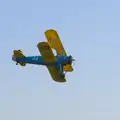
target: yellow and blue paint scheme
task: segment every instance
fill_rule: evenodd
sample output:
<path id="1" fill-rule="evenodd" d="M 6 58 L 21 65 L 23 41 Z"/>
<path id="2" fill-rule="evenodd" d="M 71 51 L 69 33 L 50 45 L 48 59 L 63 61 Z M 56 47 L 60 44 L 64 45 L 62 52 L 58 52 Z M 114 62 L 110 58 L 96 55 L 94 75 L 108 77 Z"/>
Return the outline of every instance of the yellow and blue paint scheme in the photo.
<path id="1" fill-rule="evenodd" d="M 47 67 L 49 71 L 49 72 L 51 75 L 54 81 L 55 80 L 57 82 L 66 82 L 66 79 L 64 73 L 64 66 L 69 64 L 70 61 L 69 56 L 61 56 L 59 55 L 55 56 L 55 61 L 51 61 L 49 62 L 44 60 L 43 57 L 44 56 L 27 56 L 27 57 L 23 55 L 22 51 L 18 50 L 14 50 L 12 58 L 13 61 L 16 62 L 17 66 L 19 63 L 21 66 L 25 66 L 27 64 L 42 65 Z M 61 76 L 62 75 L 64 76 Z"/>
<path id="2" fill-rule="evenodd" d="M 66 81 L 65 74 L 67 72 L 73 72 L 72 61 L 74 61 L 75 60 L 71 57 L 73 56 L 67 56 L 67 54 L 63 46 L 59 36 L 57 32 L 58 31 L 52 30 L 54 29 L 50 29 L 45 31 L 45 35 L 47 40 L 47 42 L 41 42 L 37 45 L 38 49 L 41 54 L 41 56 L 30 56 L 26 57 L 22 52 L 21 50 L 15 50 L 13 51 L 13 55 L 12 60 L 16 62 L 17 66 L 19 63 L 21 66 L 25 66 L 26 64 L 30 64 L 43 65 L 47 67 L 50 74 L 51 74 L 52 79 L 58 82 L 64 82 Z M 56 50 L 57 56 L 54 56 L 52 49 Z"/>
<path id="3" fill-rule="evenodd" d="M 63 65 L 61 66 L 67 65 L 69 61 L 69 57 L 67 56 L 56 56 L 56 62 L 45 62 L 42 57 L 43 56 L 31 56 L 19 58 L 15 58 L 15 56 L 12 56 L 12 60 L 18 63 L 26 63 L 30 64 L 43 65 L 50 66 L 57 65 L 55 66 Z"/>

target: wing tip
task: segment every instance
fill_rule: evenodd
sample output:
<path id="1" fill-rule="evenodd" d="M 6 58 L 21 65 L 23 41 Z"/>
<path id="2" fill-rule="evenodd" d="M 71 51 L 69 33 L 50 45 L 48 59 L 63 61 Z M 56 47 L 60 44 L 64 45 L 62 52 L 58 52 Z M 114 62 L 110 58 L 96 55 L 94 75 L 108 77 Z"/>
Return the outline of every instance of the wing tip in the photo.
<path id="1" fill-rule="evenodd" d="M 55 81 L 61 83 L 65 83 L 66 81 L 65 77 L 64 79 L 52 79 Z"/>
<path id="2" fill-rule="evenodd" d="M 36 45 L 39 46 L 46 45 L 46 46 L 50 45 L 46 42 L 40 42 Z"/>

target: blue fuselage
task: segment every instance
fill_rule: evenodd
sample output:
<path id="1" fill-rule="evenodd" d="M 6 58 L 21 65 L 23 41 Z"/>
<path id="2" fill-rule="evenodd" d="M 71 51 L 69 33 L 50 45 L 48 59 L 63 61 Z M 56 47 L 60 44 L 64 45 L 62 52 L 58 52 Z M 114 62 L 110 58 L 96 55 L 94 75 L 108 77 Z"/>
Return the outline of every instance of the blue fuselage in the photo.
<path id="1" fill-rule="evenodd" d="M 68 64 L 69 60 L 69 57 L 67 56 L 56 56 L 56 62 L 45 62 L 42 57 L 43 56 L 27 56 L 29 57 L 19 58 L 14 58 L 13 56 L 12 60 L 19 63 L 27 63 L 31 64 L 44 65 L 48 66 L 49 64 L 49 66 L 56 65 L 60 65 L 64 66 L 64 65 Z"/>

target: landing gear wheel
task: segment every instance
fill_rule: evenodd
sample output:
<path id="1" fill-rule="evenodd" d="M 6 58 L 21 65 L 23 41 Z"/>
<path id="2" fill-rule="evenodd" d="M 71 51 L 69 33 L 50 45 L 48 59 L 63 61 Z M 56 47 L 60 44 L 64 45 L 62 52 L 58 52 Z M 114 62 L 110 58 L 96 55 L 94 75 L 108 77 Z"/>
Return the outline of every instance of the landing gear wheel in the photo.
<path id="1" fill-rule="evenodd" d="M 21 52 L 20 48 L 18 51 Z"/>
<path id="2" fill-rule="evenodd" d="M 18 65 L 18 63 L 15 64 Z"/>
<path id="3" fill-rule="evenodd" d="M 63 73 L 59 76 L 61 76 L 61 78 L 65 78 L 65 74 Z"/>

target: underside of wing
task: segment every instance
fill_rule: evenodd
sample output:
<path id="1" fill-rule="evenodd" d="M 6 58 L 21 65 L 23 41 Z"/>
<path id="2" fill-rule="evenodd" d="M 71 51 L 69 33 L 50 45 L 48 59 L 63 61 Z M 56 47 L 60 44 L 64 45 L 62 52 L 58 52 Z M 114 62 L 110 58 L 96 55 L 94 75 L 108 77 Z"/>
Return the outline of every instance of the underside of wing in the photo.
<path id="1" fill-rule="evenodd" d="M 56 66 L 47 66 L 48 69 L 50 74 L 51 74 L 52 77 L 54 81 L 59 82 L 66 82 L 66 79 L 61 77 L 61 73 L 60 69 L 56 69 Z"/>
<path id="2" fill-rule="evenodd" d="M 49 63 L 56 63 L 56 58 L 53 53 L 51 48 L 47 42 L 40 42 L 37 46 L 41 54 L 44 61 L 44 62 Z M 61 73 L 60 69 L 58 69 L 56 68 L 56 64 L 52 64 L 54 65 L 46 65 L 49 71 L 49 72 L 53 79 L 54 80 L 58 82 L 65 82 L 66 81 L 65 78 L 62 78 L 60 77 Z"/>
<path id="3" fill-rule="evenodd" d="M 58 34 L 55 30 L 51 29 L 46 31 L 45 30 L 45 35 L 47 40 L 51 47 L 51 48 L 55 49 L 58 55 L 61 55 L 66 56 L 67 55 L 63 46 L 61 42 L 60 38 Z"/>

